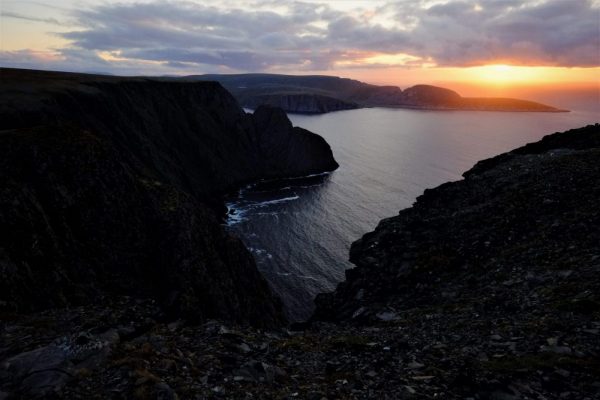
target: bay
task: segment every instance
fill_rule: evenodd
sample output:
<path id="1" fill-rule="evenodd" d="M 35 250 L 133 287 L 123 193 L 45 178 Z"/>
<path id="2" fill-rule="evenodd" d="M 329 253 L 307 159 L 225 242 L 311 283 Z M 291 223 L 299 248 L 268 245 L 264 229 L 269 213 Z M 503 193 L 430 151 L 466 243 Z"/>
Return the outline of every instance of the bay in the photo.
<path id="1" fill-rule="evenodd" d="M 566 113 L 530 113 L 451 111 L 429 111 L 377 108 L 342 111 L 319 115 L 288 115 L 293 123 L 323 136 L 331 146 L 340 168 L 329 174 L 277 182 L 263 182 L 242 189 L 238 196 L 229 199 L 227 204 L 232 213 L 228 221 L 229 229 L 241 238 L 254 255 L 258 266 L 276 293 L 282 298 L 290 321 L 300 321 L 309 317 L 314 308 L 313 299 L 319 293 L 332 291 L 344 277 L 344 271 L 354 266 L 348 261 L 350 244 L 375 228 L 380 219 L 397 215 L 399 210 L 410 206 L 424 190 L 446 182 L 462 179 L 460 175 L 479 161 L 537 140 L 547 134 L 583 126 L 600 120 L 597 108 L 587 105 Z"/>

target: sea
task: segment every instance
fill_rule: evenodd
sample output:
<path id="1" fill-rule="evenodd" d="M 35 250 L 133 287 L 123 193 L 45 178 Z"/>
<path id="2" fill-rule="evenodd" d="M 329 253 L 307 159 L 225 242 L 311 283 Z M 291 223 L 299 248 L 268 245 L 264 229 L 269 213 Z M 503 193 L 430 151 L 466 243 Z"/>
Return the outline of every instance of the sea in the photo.
<path id="1" fill-rule="evenodd" d="M 237 195 L 226 199 L 230 214 L 226 223 L 229 230 L 241 238 L 253 255 L 260 270 L 276 293 L 282 298 L 288 318 L 292 321 L 305 321 L 314 310 L 314 299 L 317 294 L 332 291 L 344 278 L 344 271 L 354 266 L 348 261 L 351 243 L 375 228 L 381 219 L 396 215 L 400 210 L 411 206 L 423 191 L 449 181 L 462 180 L 461 175 L 479 161 L 541 139 L 544 135 L 600 122 L 598 97 L 588 101 L 562 102 L 561 107 L 574 107 L 567 113 L 492 112 L 476 111 L 426 111 L 402 109 L 372 108 L 335 112 L 319 115 L 288 114 L 293 124 L 317 133 L 327 140 L 340 167 L 334 172 L 290 180 L 258 182 L 242 188 Z"/>

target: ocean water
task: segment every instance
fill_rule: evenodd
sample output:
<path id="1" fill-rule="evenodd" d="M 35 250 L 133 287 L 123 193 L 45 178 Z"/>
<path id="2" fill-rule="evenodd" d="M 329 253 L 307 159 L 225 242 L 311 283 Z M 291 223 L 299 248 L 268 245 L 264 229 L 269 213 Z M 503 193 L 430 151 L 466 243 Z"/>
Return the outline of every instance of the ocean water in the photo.
<path id="1" fill-rule="evenodd" d="M 261 182 L 242 189 L 238 196 L 228 199 L 227 205 L 232 213 L 227 222 L 229 229 L 241 238 L 252 252 L 261 271 L 284 302 L 288 316 L 293 321 L 305 320 L 314 309 L 313 299 L 317 293 L 332 291 L 344 277 L 344 271 L 353 265 L 348 261 L 350 244 L 375 228 L 380 219 L 396 215 L 398 211 L 411 205 L 424 189 L 434 187 L 442 183 L 461 179 L 461 174 L 479 161 L 539 139 L 544 135 L 600 121 L 600 110 L 593 106 L 578 108 L 569 113 L 510 113 L 506 112 L 428 111 L 377 108 L 342 111 L 321 115 L 288 115 L 293 123 L 323 136 L 331 146 L 340 168 L 332 173 L 278 182 Z"/>

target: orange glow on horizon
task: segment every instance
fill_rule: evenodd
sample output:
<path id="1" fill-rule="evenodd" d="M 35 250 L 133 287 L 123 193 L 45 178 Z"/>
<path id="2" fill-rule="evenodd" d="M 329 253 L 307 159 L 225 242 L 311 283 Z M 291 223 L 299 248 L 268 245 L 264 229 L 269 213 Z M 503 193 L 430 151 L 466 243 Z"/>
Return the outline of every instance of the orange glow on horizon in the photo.
<path id="1" fill-rule="evenodd" d="M 399 67 L 379 68 L 365 68 L 341 69 L 334 71 L 320 71 L 324 74 L 347 77 L 378 85 L 394 85 L 404 88 L 417 84 L 425 84 L 454 83 L 459 86 L 468 85 L 488 88 L 493 90 L 523 87 L 567 88 L 600 88 L 600 67 L 585 68 L 581 67 L 527 66 L 500 64 L 490 64 L 490 65 L 467 67 L 425 67 L 403 68 Z"/>
<path id="2" fill-rule="evenodd" d="M 467 69 L 472 76 L 471 81 L 484 83 L 494 85 L 501 85 L 519 83 L 530 83 L 542 80 L 547 81 L 551 80 L 551 73 L 547 68 L 541 67 L 528 67 L 514 66 L 503 64 L 493 64 L 477 67 L 471 67 Z"/>

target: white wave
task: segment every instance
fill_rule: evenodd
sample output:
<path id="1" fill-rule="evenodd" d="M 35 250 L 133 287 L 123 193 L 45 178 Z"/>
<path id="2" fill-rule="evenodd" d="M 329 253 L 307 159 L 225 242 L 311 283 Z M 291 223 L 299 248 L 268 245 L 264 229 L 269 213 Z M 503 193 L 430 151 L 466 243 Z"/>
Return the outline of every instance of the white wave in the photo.
<path id="1" fill-rule="evenodd" d="M 252 193 L 267 193 L 280 191 L 287 190 L 291 190 L 292 188 L 291 186 L 287 186 L 285 187 L 277 188 L 262 190 L 253 190 Z M 303 187 L 301 186 L 294 186 L 297 187 Z"/>
<path id="2" fill-rule="evenodd" d="M 247 201 L 241 202 L 226 202 L 227 212 L 227 218 L 226 225 L 230 226 L 235 225 L 247 220 L 247 213 L 253 209 L 266 207 L 272 205 L 295 200 L 301 197 L 297 195 L 277 199 L 264 201 L 263 202 L 249 203 Z M 254 215 L 271 215 L 278 218 L 278 212 L 261 212 Z"/>
<path id="3" fill-rule="evenodd" d="M 312 187 L 321 186 L 321 184 L 316 184 L 312 185 L 308 185 L 300 186 L 296 186 L 296 188 L 301 188 L 303 189 Z"/>
<path id="4" fill-rule="evenodd" d="M 226 224 L 229 226 L 235 225 L 240 223 L 246 220 L 246 218 L 244 218 L 243 213 L 239 213 L 238 211 L 238 213 L 230 215 L 228 217 Z"/>
<path id="5" fill-rule="evenodd" d="M 272 259 L 273 256 L 264 249 L 256 248 L 248 246 L 248 250 L 253 253 L 257 256 L 263 256 L 269 259 Z"/>
<path id="6" fill-rule="evenodd" d="M 294 180 L 308 178 L 313 177 L 330 175 L 331 173 L 331 171 L 327 171 L 325 172 L 312 174 L 304 176 L 293 177 L 289 178 L 284 178 L 287 180 Z"/>
<path id="7" fill-rule="evenodd" d="M 279 199 L 265 201 L 254 204 L 253 207 L 262 207 L 274 204 L 278 204 L 284 202 L 296 200 L 300 198 L 300 196 L 296 195 Z"/>
<path id="8" fill-rule="evenodd" d="M 279 214 L 282 214 L 282 212 L 258 212 L 253 215 L 260 216 L 273 216 L 277 218 L 278 218 Z"/>
<path id="9" fill-rule="evenodd" d="M 247 210 L 239 208 L 233 207 L 235 203 L 226 203 L 227 211 L 227 216 L 226 225 L 229 226 L 235 225 L 246 220 L 245 215 Z"/>
<path id="10" fill-rule="evenodd" d="M 270 178 L 266 178 L 260 179 L 256 182 L 252 183 L 246 187 L 255 185 L 259 183 L 265 183 L 281 181 L 296 180 L 314 177 L 331 175 L 332 171 L 326 171 L 324 172 L 323 172 L 312 174 L 301 176 L 290 177 Z"/>

